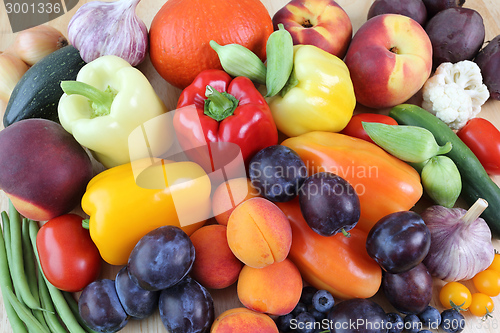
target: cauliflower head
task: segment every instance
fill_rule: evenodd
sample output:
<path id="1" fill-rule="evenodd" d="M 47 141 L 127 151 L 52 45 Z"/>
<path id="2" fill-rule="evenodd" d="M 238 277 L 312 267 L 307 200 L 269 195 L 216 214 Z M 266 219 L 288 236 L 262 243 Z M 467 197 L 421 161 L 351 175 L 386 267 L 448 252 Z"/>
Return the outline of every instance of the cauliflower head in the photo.
<path id="1" fill-rule="evenodd" d="M 483 84 L 480 69 L 473 61 L 465 60 L 453 64 L 449 62 L 442 63 L 436 70 L 434 75 L 426 81 L 422 89 L 423 97 L 422 107 L 435 115 L 453 129 L 458 130 L 464 126 L 469 120 L 475 117 L 481 111 L 481 107 L 489 97 L 489 92 L 485 84 Z"/>

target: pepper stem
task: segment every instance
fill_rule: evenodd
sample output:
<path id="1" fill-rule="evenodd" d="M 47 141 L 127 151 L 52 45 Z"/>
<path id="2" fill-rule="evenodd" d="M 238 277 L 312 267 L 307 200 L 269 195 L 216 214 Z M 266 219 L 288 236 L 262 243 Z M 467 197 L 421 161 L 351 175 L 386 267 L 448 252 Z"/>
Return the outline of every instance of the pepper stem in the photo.
<path id="1" fill-rule="evenodd" d="M 343 228 L 341 228 L 341 231 L 344 236 L 348 238 L 352 237 L 351 236 L 351 234 Z"/>
<path id="2" fill-rule="evenodd" d="M 481 198 L 479 198 L 469 209 L 462 217 L 461 220 L 464 224 L 468 225 L 470 224 L 479 218 L 479 217 L 484 211 L 488 206 L 488 202 L 485 200 Z"/>
<path id="3" fill-rule="evenodd" d="M 88 230 L 89 228 L 89 219 L 83 219 L 82 222 L 82 226 L 83 228 Z"/>
<path id="4" fill-rule="evenodd" d="M 438 150 L 437 155 L 442 155 L 447 153 L 451 151 L 452 147 L 452 143 L 450 142 L 446 142 L 446 144 L 442 146 L 439 146 Z"/>
<path id="5" fill-rule="evenodd" d="M 67 95 L 71 95 L 75 94 L 83 96 L 89 99 L 91 103 L 91 107 L 93 111 L 90 118 L 94 118 L 107 115 L 110 113 L 111 106 L 115 97 L 117 92 L 109 86 L 105 91 L 100 90 L 88 84 L 78 81 L 62 81 L 60 85 L 62 89 Z"/>
<path id="6" fill-rule="evenodd" d="M 205 95 L 207 98 L 205 101 L 204 110 L 204 114 L 212 118 L 217 121 L 221 121 L 228 117 L 232 115 L 237 107 L 239 102 L 235 97 L 225 92 L 220 92 L 215 89 L 208 84 L 206 87 Z"/>

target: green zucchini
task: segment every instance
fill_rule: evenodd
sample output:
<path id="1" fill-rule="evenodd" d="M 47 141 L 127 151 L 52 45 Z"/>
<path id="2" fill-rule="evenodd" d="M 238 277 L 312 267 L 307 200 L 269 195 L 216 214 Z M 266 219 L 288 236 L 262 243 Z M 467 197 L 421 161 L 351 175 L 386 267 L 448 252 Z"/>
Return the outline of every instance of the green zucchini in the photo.
<path id="1" fill-rule="evenodd" d="M 78 50 L 72 46 L 68 45 L 48 55 L 32 66 L 22 77 L 13 90 L 11 96 L 7 105 L 3 120 L 4 128 L 22 119 L 35 118 L 43 118 L 59 122 L 57 110 L 58 103 L 60 98 L 63 94 L 60 84 L 61 81 L 70 80 L 75 80 L 79 71 L 85 64 L 80 55 Z"/>
<path id="2" fill-rule="evenodd" d="M 454 161 L 459 171 L 462 178 L 462 191 L 461 195 L 468 204 L 472 206 L 479 197 L 485 199 L 488 203 L 488 207 L 481 216 L 488 224 L 494 237 L 500 239 L 500 188 L 492 180 L 483 167 L 475 155 L 447 125 L 435 116 L 423 109 L 415 105 L 407 104 L 402 104 L 392 108 L 389 115 L 393 118 L 400 124 L 423 127 L 432 132 L 438 144 L 443 145 L 447 142 L 451 142 L 453 148 L 446 155 Z"/>

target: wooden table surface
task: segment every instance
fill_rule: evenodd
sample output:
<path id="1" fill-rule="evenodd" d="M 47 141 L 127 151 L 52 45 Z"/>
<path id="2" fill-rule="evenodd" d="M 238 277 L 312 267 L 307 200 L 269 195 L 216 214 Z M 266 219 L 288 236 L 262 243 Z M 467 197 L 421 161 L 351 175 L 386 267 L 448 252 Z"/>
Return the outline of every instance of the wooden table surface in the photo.
<path id="1" fill-rule="evenodd" d="M 467 0 L 465 6 L 477 10 L 482 15 L 486 29 L 486 42 L 500 33 L 500 2 L 496 0 Z M 151 81 L 155 89 L 170 110 L 175 107 L 180 90 L 168 85 L 156 72 L 147 58 L 139 67 Z M 500 295 L 493 299 L 498 309 L 488 321 L 483 321 L 465 312 L 466 324 L 465 333 L 491 333 L 500 331 Z M 355 32 L 366 20 L 366 14 L 373 0 L 336 0 L 348 14 L 352 22 Z M 213 297 L 215 301 L 216 315 L 227 309 L 241 305 L 237 299 L 235 285 L 223 290 L 211 291 Z M 157 313 L 147 320 L 130 322 L 121 332 L 125 333 L 136 332 L 147 333 L 166 332 Z M 149 26 L 155 14 L 165 2 L 165 0 L 143 0 L 138 4 L 137 15 Z M 15 37 L 10 28 L 4 7 L 0 4 L 0 51 L 3 51 L 10 46 Z M 488 119 L 500 127 L 500 101 L 489 100 L 483 107 L 480 116 Z M 66 14 L 48 23 L 48 24 L 57 28 L 67 36 L 67 25 L 71 17 L 81 5 L 90 0 L 80 0 L 79 4 Z M 287 0 L 261 0 L 272 15 L 289 1 Z M 10 333 L 11 329 L 3 309 L 3 304 L 0 300 L 0 333 Z M 380 293 L 373 298 L 388 311 L 394 310 Z M 119 267 L 106 266 L 102 277 L 113 278 Z M 432 304 L 437 306 L 442 311 L 442 307 L 437 303 L 437 296 L 439 289 L 443 282 L 435 280 L 434 294 Z M 8 202 L 3 192 L 0 191 L 0 209 L 5 210 Z M 494 240 L 494 245 L 500 251 L 500 240 Z M 500 177 L 495 177 L 495 182 L 500 185 Z M 467 280 L 466 285 L 472 287 L 471 283 Z M 356 112 L 364 111 L 358 107 Z M 0 105 L 3 114 L 2 105 Z"/>

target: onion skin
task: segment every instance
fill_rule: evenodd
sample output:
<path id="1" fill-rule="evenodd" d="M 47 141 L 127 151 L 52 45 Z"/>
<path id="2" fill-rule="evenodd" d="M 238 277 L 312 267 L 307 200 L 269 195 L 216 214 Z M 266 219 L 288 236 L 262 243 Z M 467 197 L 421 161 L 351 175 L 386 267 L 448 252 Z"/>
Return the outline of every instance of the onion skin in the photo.
<path id="1" fill-rule="evenodd" d="M 92 1 L 81 6 L 77 11 L 68 24 L 68 39 L 73 46 L 78 49 L 83 60 L 88 63 L 103 55 L 115 55 L 127 61 L 133 66 L 140 64 L 145 58 L 148 50 L 148 35 L 147 28 L 144 22 L 138 18 L 135 12 L 137 6 L 140 0 L 120 0 L 112 2 Z"/>
<path id="2" fill-rule="evenodd" d="M 470 223 L 463 222 L 462 217 L 468 212 L 464 209 L 460 208 L 446 208 L 442 206 L 435 205 L 428 208 L 420 215 L 423 219 L 431 232 L 431 245 L 428 254 L 423 262 L 428 269 L 432 276 L 447 281 L 458 281 L 471 279 L 479 272 L 485 269 L 492 263 L 494 256 L 494 248 L 491 242 L 491 231 L 483 218 L 477 218 Z"/>

